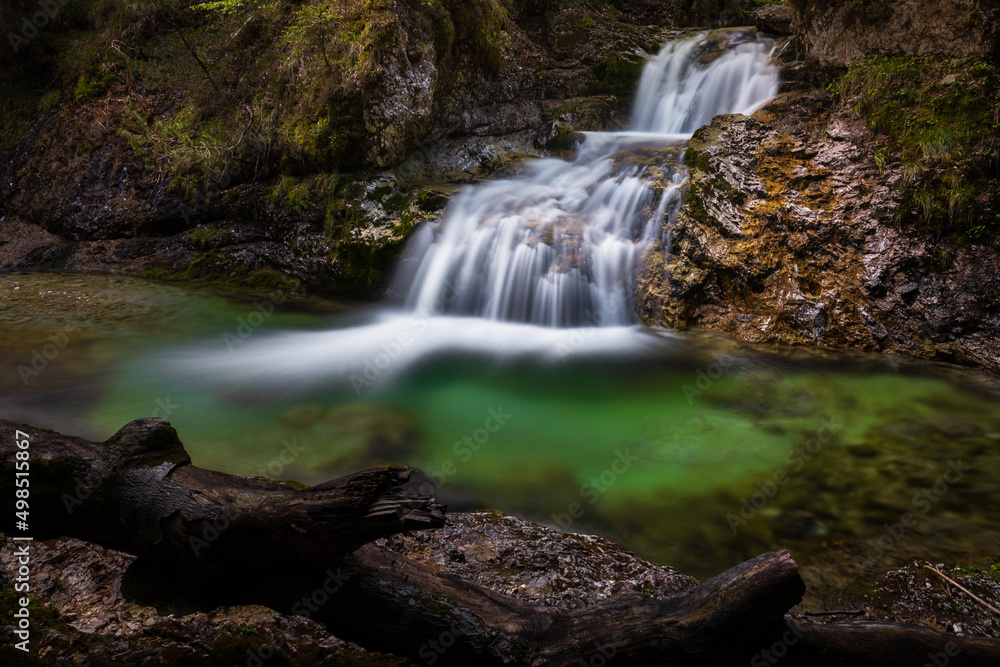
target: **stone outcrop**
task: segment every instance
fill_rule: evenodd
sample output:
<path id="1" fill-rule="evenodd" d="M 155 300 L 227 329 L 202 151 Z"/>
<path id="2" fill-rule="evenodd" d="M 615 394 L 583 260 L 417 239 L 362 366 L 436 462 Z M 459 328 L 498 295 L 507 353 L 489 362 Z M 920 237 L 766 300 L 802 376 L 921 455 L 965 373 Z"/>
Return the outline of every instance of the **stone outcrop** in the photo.
<path id="1" fill-rule="evenodd" d="M 718 117 L 695 133 L 686 156 L 691 173 L 689 190 L 672 235 L 672 255 L 651 253 L 636 295 L 643 321 L 681 329 L 701 327 L 729 332 L 745 340 L 858 348 L 903 353 L 915 357 L 951 361 L 1000 370 L 1000 255 L 986 245 L 956 245 L 910 225 L 894 223 L 901 204 L 902 163 L 878 165 L 871 149 L 872 135 L 864 122 L 843 110 L 831 113 L 832 100 L 823 90 L 782 95 L 749 118 L 737 115 Z"/>
<path id="2" fill-rule="evenodd" d="M 508 172 L 520 158 L 567 153 L 577 131 L 621 128 L 643 63 L 671 33 L 664 27 L 675 22 L 674 7 L 643 1 L 619 10 L 603 3 L 511 4 L 469 9 L 458 3 L 400 7 L 374 27 L 386 42 L 372 51 L 380 61 L 365 65 L 368 78 L 351 94 L 347 79 L 331 94 L 331 117 L 304 121 L 291 140 L 250 112 L 239 118 L 246 128 L 233 146 L 197 148 L 224 156 L 186 173 L 158 154 L 165 147 L 180 145 L 176 137 L 155 134 L 176 121 L 197 96 L 139 80 L 97 98 L 62 103 L 33 128 L 32 137 L 8 150 L 0 149 L 0 268 L 100 271 L 167 278 L 211 279 L 254 287 L 239 276 L 251 272 L 278 272 L 309 291 L 367 297 L 376 294 L 413 226 L 440 213 L 454 185 Z M 271 95 L 283 88 L 266 78 L 254 89 Z M 477 24 L 476 13 L 496 11 L 495 25 Z M 247 46 L 281 53 L 282 45 L 263 41 Z M 310 157 L 311 143 L 329 146 Z M 217 237 L 205 248 L 203 229 Z M 428 23 L 427 11 L 445 12 Z M 307 82 L 296 80 L 295 95 Z"/>
<path id="3" fill-rule="evenodd" d="M 869 55 L 904 55 L 935 54 L 950 57 L 969 57 L 990 58 L 996 55 L 998 40 L 998 9 L 994 3 L 974 0 L 807 0 L 792 0 L 799 39 L 805 46 L 810 64 L 821 67 L 845 67 Z"/>
<path id="4" fill-rule="evenodd" d="M 794 31 L 794 15 L 790 6 L 783 3 L 762 5 L 752 12 L 751 17 L 753 24 L 760 30 L 767 33 L 779 35 L 792 35 Z"/>

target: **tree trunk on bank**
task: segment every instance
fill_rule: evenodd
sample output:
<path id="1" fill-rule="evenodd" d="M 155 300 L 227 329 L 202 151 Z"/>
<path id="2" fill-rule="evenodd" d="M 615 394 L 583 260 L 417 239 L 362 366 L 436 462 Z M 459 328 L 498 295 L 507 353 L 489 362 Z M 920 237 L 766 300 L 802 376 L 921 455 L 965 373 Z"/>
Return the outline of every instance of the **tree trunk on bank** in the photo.
<path id="1" fill-rule="evenodd" d="M 938 653 L 948 656 L 948 665 L 1000 665 L 1000 640 L 957 638 L 916 626 L 865 623 L 817 624 L 783 618 L 805 591 L 795 563 L 786 551 L 762 554 L 678 596 L 658 601 L 633 592 L 579 609 L 560 609 L 527 603 L 477 586 L 367 543 L 398 532 L 442 526 L 445 510 L 434 500 L 402 489 L 412 469 L 398 466 L 364 471 L 306 489 L 193 467 L 173 428 L 162 419 L 132 421 L 106 442 L 97 443 L 0 421 L 0 497 L 5 498 L 3 530 L 10 536 L 75 537 L 138 556 L 123 583 L 123 594 L 149 602 L 182 600 L 197 605 L 256 602 L 287 613 L 305 614 L 304 601 L 323 599 L 307 611 L 338 635 L 373 649 L 409 656 L 417 664 L 624 665 L 658 664 L 691 665 L 768 664 L 780 652 L 787 665 L 914 664 Z M 17 526 L 13 500 L 26 455 L 30 482 L 28 529 Z"/>
<path id="2" fill-rule="evenodd" d="M 178 593 L 234 602 L 251 602 L 269 595 L 271 587 L 281 591 L 286 579 L 315 576 L 365 543 L 404 531 L 444 525 L 444 508 L 431 499 L 401 490 L 412 469 L 392 466 L 362 472 L 302 490 L 284 484 L 251 479 L 194 467 L 171 425 L 163 419 L 147 419 L 130 422 L 106 442 L 97 443 L 0 421 L 0 498 L 4 498 L 4 532 L 12 536 L 27 535 L 37 539 L 73 537 L 138 556 L 134 569 L 165 586 L 159 593 L 171 598 L 170 583 L 178 584 Z M 30 514 L 26 532 L 13 525 L 17 452 L 27 450 L 30 476 Z M 27 434 L 28 449 L 19 451 L 17 433 Z"/>

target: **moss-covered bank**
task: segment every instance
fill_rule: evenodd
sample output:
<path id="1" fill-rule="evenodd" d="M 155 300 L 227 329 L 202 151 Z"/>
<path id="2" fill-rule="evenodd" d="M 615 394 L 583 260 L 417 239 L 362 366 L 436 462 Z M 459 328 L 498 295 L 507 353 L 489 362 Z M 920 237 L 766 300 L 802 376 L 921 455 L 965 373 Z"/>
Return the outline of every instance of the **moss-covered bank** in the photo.
<path id="1" fill-rule="evenodd" d="M 0 215 L 37 226 L 28 258 L 4 265 L 37 268 L 70 268 L 93 264 L 93 241 L 103 241 L 132 268 L 142 251 L 120 239 L 169 238 L 144 269 L 147 274 L 257 284 L 259 272 L 275 271 L 311 290 L 369 295 L 377 288 L 411 227 L 437 212 L 446 200 L 433 182 L 476 179 L 510 163 L 510 156 L 565 149 L 572 131 L 617 126 L 632 94 L 644 52 L 654 51 L 664 37 L 659 28 L 677 20 L 674 3 L 626 2 L 553 3 L 542 0 L 420 0 L 309 0 L 129 3 L 105 0 L 93 3 L 55 3 L 43 20 L 30 3 L 4 3 L 3 32 L 20 35 L 13 49 L 0 49 Z M 187 233 L 200 225 L 231 228 L 249 221 L 255 229 L 210 240 Z M 393 172 L 403 162 L 419 165 L 400 177 Z M 279 254 L 261 244 L 282 246 Z M 588 110 L 567 114 L 566 106 Z"/>

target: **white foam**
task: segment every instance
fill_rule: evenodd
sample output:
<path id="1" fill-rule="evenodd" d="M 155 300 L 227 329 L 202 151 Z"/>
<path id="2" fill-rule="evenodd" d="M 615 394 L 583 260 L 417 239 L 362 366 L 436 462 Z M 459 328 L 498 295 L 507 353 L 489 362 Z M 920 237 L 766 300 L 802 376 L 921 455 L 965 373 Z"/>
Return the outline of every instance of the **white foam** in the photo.
<path id="1" fill-rule="evenodd" d="M 427 315 L 402 311 L 382 311 L 369 323 L 323 331 L 256 332 L 243 342 L 217 340 L 174 350 L 158 359 L 159 370 L 188 385 L 229 393 L 256 388 L 271 393 L 294 394 L 327 390 L 348 390 L 360 394 L 386 389 L 423 363 L 440 358 L 462 358 L 497 364 L 525 362 L 556 365 L 610 357 L 617 359 L 639 358 L 654 354 L 679 339 L 668 333 L 639 326 L 592 326 L 573 328 L 557 328 L 468 317 Z"/>

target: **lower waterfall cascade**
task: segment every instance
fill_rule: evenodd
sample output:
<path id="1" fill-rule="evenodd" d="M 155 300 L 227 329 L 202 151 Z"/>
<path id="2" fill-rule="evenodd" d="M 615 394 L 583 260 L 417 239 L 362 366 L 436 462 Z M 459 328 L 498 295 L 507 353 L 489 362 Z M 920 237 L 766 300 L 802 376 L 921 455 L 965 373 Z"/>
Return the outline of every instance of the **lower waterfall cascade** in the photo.
<path id="1" fill-rule="evenodd" d="M 696 129 L 720 114 L 753 112 L 777 93 L 778 71 L 771 63 L 772 42 L 743 29 L 697 35 L 669 43 L 643 69 L 633 110 L 631 127 L 625 132 L 587 132 L 574 160 L 540 159 L 526 164 L 522 176 L 467 188 L 455 198 L 440 221 L 418 230 L 407 249 L 394 284 L 410 309 L 417 312 L 467 316 L 556 327 L 631 324 L 631 283 L 640 257 L 657 244 L 668 245 L 664 223 L 678 210 L 687 173 L 681 160 L 684 144 Z M 668 183 L 659 194 L 646 177 L 647 168 L 617 158 L 634 146 L 678 145 L 676 165 L 666 166 Z"/>

